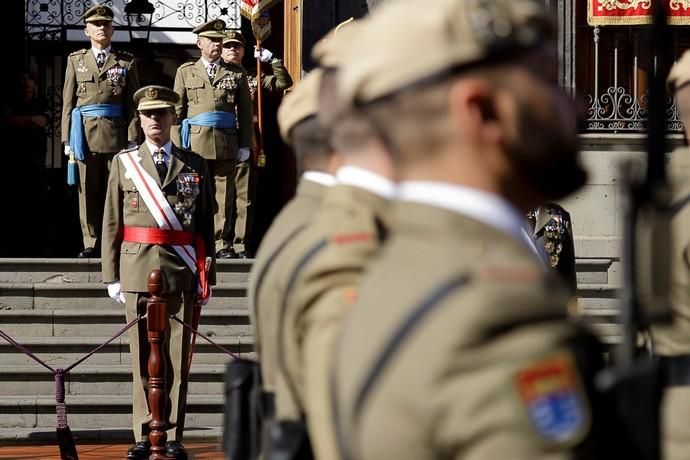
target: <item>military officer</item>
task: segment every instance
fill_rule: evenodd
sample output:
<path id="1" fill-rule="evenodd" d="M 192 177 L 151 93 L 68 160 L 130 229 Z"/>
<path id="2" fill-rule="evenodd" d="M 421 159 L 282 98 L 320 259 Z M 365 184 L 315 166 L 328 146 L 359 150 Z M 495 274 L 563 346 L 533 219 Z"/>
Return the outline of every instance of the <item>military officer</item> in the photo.
<path id="1" fill-rule="evenodd" d="M 212 265 L 214 238 L 212 210 L 212 180 L 205 160 L 192 152 L 178 148 L 171 140 L 170 132 L 175 119 L 175 105 L 179 100 L 179 95 L 167 87 L 147 86 L 136 92 L 134 97 L 146 141 L 137 148 L 126 150 L 116 156 L 111 167 L 103 223 L 102 278 L 112 299 L 125 304 L 126 319 L 131 322 L 137 315 L 144 314 L 148 275 L 152 269 L 160 269 L 166 277 L 166 287 L 164 293 L 169 313 L 186 323 L 191 324 L 195 294 L 203 304 L 211 295 L 209 285 L 216 283 Z M 169 400 L 167 405 L 169 421 L 173 426 L 167 433 L 167 457 L 186 460 L 187 456 L 182 441 L 188 380 L 190 332 L 179 323 L 171 320 L 167 354 L 170 360 L 167 377 Z M 142 320 L 128 333 L 133 370 L 133 429 L 136 443 L 128 452 L 128 459 L 148 459 L 150 446 L 148 439 L 150 416 L 147 401 L 147 379 L 148 347 L 146 323 Z"/>
<path id="2" fill-rule="evenodd" d="M 659 357 L 665 378 L 665 385 L 662 402 L 662 458 L 666 460 L 678 460 L 687 458 L 690 451 L 690 261 L 690 205 L 690 164 L 687 146 L 673 152 L 669 166 L 669 176 L 673 192 L 671 230 L 671 278 L 670 299 L 673 312 L 673 321 L 670 325 L 652 327 L 653 348 L 655 353 Z M 685 128 L 686 138 L 690 124 L 690 52 L 686 51 L 672 69 L 668 77 L 669 88 L 674 92 L 679 114 Z"/>
<path id="3" fill-rule="evenodd" d="M 537 207 L 533 210 L 528 212 L 528 217 L 533 233 L 533 237 L 538 247 L 546 255 L 548 267 L 560 275 L 574 294 L 577 289 L 574 243 L 572 231 L 572 221 L 568 212 L 561 206 L 555 203 L 547 203 Z"/>
<path id="4" fill-rule="evenodd" d="M 612 429 L 602 418 L 611 414 L 592 390 L 592 372 L 601 367 L 600 346 L 593 336 L 567 319 L 568 290 L 548 272 L 523 236 L 524 214 L 539 203 L 559 199 L 584 184 L 586 174 L 578 162 L 576 117 L 571 100 L 558 89 L 555 29 L 541 2 L 529 0 L 492 0 L 469 2 L 438 0 L 432 8 L 417 9 L 412 16 L 406 2 L 387 2 L 365 19 L 339 69 L 337 79 L 338 105 L 356 107 L 375 124 L 391 153 L 400 176 L 395 213 L 396 222 L 378 258 L 368 268 L 358 290 L 358 299 L 348 314 L 332 360 L 331 385 L 341 452 L 346 459 L 559 459 L 616 457 L 598 438 L 599 428 Z M 624 449 L 630 445 L 610 438 L 611 448 Z"/>
<path id="5" fill-rule="evenodd" d="M 132 96 L 140 87 L 134 58 L 130 53 L 113 49 L 111 45 L 113 33 L 113 10 L 106 5 L 96 4 L 85 11 L 82 17 L 85 24 L 85 35 L 91 40 L 91 48 L 80 50 L 70 54 L 67 60 L 63 94 L 62 121 L 62 138 L 65 154 L 78 162 L 79 180 L 78 185 L 79 211 L 84 250 L 80 252 L 79 257 L 94 257 L 98 255 L 103 207 L 109 167 L 114 154 L 137 140 L 138 130 Z"/>
<path id="6" fill-rule="evenodd" d="M 233 240 L 232 217 L 235 199 L 234 192 L 234 181 L 237 163 L 249 160 L 252 131 L 252 106 L 246 73 L 242 67 L 221 61 L 222 40 L 225 36 L 225 22 L 217 18 L 192 29 L 197 35 L 197 45 L 202 52 L 198 61 L 184 64 L 178 68 L 175 79 L 175 90 L 180 96 L 180 102 L 176 105 L 177 116 L 181 123 L 180 142 L 184 148 L 189 148 L 208 160 L 210 172 L 215 177 L 215 249 L 217 258 L 233 258 L 232 244 Z"/>
<path id="7" fill-rule="evenodd" d="M 235 178 L 235 186 L 236 204 L 234 216 L 234 230 L 233 251 L 238 258 L 244 258 L 252 252 L 248 248 L 251 235 L 254 208 L 252 205 L 255 194 L 255 180 L 253 170 L 253 161 L 251 157 L 246 161 L 238 163 Z M 292 86 L 293 82 L 281 59 L 274 56 L 272 52 L 264 48 L 256 48 L 253 56 L 263 63 L 270 63 L 272 70 L 271 74 L 261 76 L 261 85 L 263 90 L 275 94 L 281 94 Z M 222 58 L 227 63 L 231 63 L 241 66 L 245 51 L 245 40 L 240 31 L 231 30 L 227 32 L 223 42 Z M 257 100 L 255 96 L 258 84 L 256 72 L 252 71 L 248 76 L 249 86 L 256 113 Z M 255 130 L 252 132 L 256 135 L 257 115 L 254 115 Z M 256 148 L 256 139 L 254 135 L 252 148 Z"/>

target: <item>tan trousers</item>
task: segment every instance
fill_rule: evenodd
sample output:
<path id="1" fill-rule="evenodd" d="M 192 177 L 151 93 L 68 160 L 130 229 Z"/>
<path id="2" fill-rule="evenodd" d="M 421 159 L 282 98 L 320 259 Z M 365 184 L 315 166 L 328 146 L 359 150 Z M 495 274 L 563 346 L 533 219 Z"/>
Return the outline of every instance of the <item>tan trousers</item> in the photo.
<path id="1" fill-rule="evenodd" d="M 167 362 L 166 380 L 169 398 L 166 409 L 168 420 L 173 426 L 167 433 L 167 441 L 182 441 L 183 437 L 188 381 L 188 358 L 191 333 L 179 323 L 171 320 L 165 347 Z M 144 441 L 148 437 L 151 415 L 148 404 L 148 372 L 149 346 L 147 336 L 147 323 L 144 319 L 128 331 L 133 377 L 133 431 L 136 442 Z M 168 314 L 173 314 L 182 321 L 191 325 L 194 295 L 190 293 L 172 293 L 164 295 L 168 308 Z M 139 314 L 144 314 L 146 309 L 145 303 L 138 307 L 139 298 L 148 297 L 148 293 L 125 292 L 125 307 L 127 323 L 131 321 Z"/>
<path id="2" fill-rule="evenodd" d="M 216 252 L 222 249 L 229 249 L 233 240 L 232 218 L 235 199 L 235 177 L 237 160 L 207 160 L 210 174 L 214 177 L 215 196 L 214 211 L 215 245 Z"/>
<path id="3" fill-rule="evenodd" d="M 111 161 L 115 153 L 100 153 L 92 154 L 88 153 L 84 161 L 78 161 L 79 177 L 78 195 L 79 205 L 79 212 L 84 248 L 96 248 L 100 243 L 104 204 Z"/>
<path id="4" fill-rule="evenodd" d="M 236 252 L 247 251 L 247 239 L 249 238 L 252 225 L 254 211 L 254 207 L 252 206 L 254 194 L 254 181 L 252 176 L 251 159 L 237 164 L 235 179 L 235 192 L 236 196 L 234 218 L 234 230 L 233 247 Z"/>

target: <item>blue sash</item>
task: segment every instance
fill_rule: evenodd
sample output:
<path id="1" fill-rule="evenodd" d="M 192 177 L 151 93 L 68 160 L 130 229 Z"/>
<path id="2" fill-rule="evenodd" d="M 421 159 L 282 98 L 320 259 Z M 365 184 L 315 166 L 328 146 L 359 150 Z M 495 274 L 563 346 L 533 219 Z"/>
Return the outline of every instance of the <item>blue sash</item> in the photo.
<path id="1" fill-rule="evenodd" d="M 122 118 L 124 115 L 124 110 L 122 104 L 92 104 L 90 105 L 85 105 L 74 108 L 71 113 L 71 118 L 69 138 L 70 147 L 74 153 L 75 159 L 84 161 L 85 156 L 85 138 L 83 122 L 83 117 L 95 117 L 99 116 L 113 118 Z"/>
<path id="2" fill-rule="evenodd" d="M 182 148 L 189 149 L 191 144 L 190 133 L 191 124 L 192 125 L 220 128 L 236 128 L 235 114 L 231 112 L 219 111 L 201 113 L 191 118 L 185 118 L 182 122 L 181 134 Z"/>

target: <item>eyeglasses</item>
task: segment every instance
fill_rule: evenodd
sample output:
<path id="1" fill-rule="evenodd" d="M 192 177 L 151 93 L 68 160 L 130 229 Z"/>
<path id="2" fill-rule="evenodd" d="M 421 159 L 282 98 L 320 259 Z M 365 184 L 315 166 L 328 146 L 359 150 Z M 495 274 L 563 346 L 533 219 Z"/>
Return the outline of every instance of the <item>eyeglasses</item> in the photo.
<path id="1" fill-rule="evenodd" d="M 161 108 L 162 109 L 158 109 L 142 110 L 138 112 L 143 116 L 147 118 L 152 118 L 154 115 L 158 117 L 162 117 L 173 112 L 169 109 Z"/>

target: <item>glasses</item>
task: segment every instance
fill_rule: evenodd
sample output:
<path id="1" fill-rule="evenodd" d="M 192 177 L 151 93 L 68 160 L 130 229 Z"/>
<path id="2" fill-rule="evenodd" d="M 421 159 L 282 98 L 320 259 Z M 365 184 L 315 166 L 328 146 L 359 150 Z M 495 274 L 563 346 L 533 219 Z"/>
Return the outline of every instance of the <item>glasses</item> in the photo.
<path id="1" fill-rule="evenodd" d="M 225 43 L 224 46 L 226 48 L 237 48 L 237 49 L 245 47 L 241 44 L 236 42 Z"/>
<path id="2" fill-rule="evenodd" d="M 143 116 L 147 118 L 152 118 L 154 115 L 158 117 L 162 117 L 173 112 L 169 109 L 151 109 L 149 110 L 142 110 L 138 112 Z"/>

